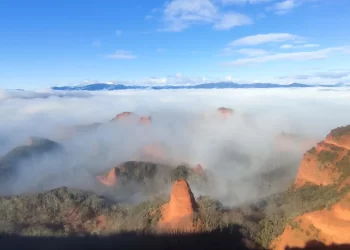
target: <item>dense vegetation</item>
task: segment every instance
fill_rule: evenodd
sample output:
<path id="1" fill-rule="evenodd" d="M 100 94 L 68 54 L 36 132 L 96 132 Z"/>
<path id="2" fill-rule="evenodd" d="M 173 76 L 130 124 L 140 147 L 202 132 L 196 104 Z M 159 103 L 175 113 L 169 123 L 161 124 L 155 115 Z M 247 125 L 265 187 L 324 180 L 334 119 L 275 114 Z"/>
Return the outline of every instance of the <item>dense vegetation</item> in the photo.
<path id="1" fill-rule="evenodd" d="M 344 181 L 346 178 L 350 177 L 350 157 L 346 155 L 341 160 L 336 163 L 336 166 L 341 174 L 340 179 L 340 181 Z"/>
<path id="2" fill-rule="evenodd" d="M 334 152 L 328 151 L 322 150 L 324 151 L 319 152 L 318 157 L 318 161 L 321 163 L 332 163 L 337 159 L 338 155 L 338 154 Z"/>
<path id="3" fill-rule="evenodd" d="M 129 231 L 136 231 L 148 233 L 154 232 L 160 216 L 160 207 L 167 201 L 169 197 L 157 197 L 136 205 L 117 203 L 95 194 L 67 188 L 62 188 L 37 194 L 0 198 L 0 225 L 1 233 L 15 233 L 23 235 L 78 235 L 115 233 Z M 240 207 L 227 209 L 220 203 L 208 197 L 201 197 L 197 198 L 198 208 L 198 216 L 203 224 L 204 231 L 226 230 L 240 225 L 242 229 L 242 234 L 247 238 L 267 248 L 271 240 L 281 234 L 283 230 L 288 223 L 295 226 L 294 218 L 304 213 L 331 207 L 335 203 L 347 192 L 349 192 L 349 188 L 338 191 L 336 185 L 323 187 L 312 185 L 308 185 L 296 190 L 290 189 L 285 192 L 271 196 L 254 204 L 247 204 Z M 96 222 L 96 218 L 100 215 L 104 215 L 107 219 L 107 229 L 102 229 Z M 182 179 L 185 168 L 179 167 L 175 176 Z"/>
<path id="4" fill-rule="evenodd" d="M 331 134 L 334 138 L 338 139 L 342 136 L 346 134 L 349 134 L 350 132 L 350 125 L 346 125 L 348 126 L 343 126 L 332 130 L 331 133 Z"/>

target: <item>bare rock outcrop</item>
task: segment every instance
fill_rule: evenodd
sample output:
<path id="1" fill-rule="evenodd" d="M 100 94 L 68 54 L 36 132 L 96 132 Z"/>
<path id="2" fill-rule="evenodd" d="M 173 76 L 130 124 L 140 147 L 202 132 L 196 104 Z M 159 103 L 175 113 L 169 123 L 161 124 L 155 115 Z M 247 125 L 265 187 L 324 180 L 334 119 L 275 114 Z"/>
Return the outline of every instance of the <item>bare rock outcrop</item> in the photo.
<path id="1" fill-rule="evenodd" d="M 298 172 L 295 183 L 295 187 L 300 187 L 308 183 L 319 185 L 326 185 L 337 184 L 341 185 L 348 181 L 350 177 L 350 127 L 348 127 L 349 131 L 345 132 L 343 128 L 339 128 L 334 130 L 327 136 L 325 140 L 316 144 L 316 146 L 311 149 L 305 154 Z"/>
<path id="2" fill-rule="evenodd" d="M 178 232 L 195 232 L 200 230 L 200 221 L 196 218 L 197 210 L 197 205 L 194 197 L 189 185 L 185 179 L 180 179 L 175 181 L 172 187 L 170 198 L 169 202 L 162 206 L 161 211 L 161 218 L 158 223 L 158 227 L 161 231 Z"/>
<path id="3" fill-rule="evenodd" d="M 285 227 L 284 232 L 271 243 L 271 249 L 279 250 L 286 249 L 286 247 L 296 247 L 301 248 L 306 246 L 307 242 L 315 240 L 325 245 L 340 244 L 350 244 L 350 143 L 350 126 L 333 129 L 325 140 L 319 143 L 305 154 L 301 164 L 293 188 L 298 189 L 308 185 L 313 185 L 320 188 L 331 187 L 337 188 L 338 192 L 337 197 L 324 197 L 324 204 L 331 204 L 324 209 L 308 212 L 300 215 L 295 218 Z"/>
<path id="4" fill-rule="evenodd" d="M 106 186 L 112 186 L 116 185 L 117 181 L 117 177 L 116 168 L 112 168 L 106 175 L 101 176 L 97 176 L 97 178 L 100 182 Z"/>

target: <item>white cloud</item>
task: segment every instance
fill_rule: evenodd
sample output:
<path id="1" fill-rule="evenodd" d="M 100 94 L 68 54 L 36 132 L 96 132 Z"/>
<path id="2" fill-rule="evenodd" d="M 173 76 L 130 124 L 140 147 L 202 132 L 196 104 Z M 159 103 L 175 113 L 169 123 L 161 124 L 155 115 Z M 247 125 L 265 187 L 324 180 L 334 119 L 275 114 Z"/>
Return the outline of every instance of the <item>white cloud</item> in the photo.
<path id="1" fill-rule="evenodd" d="M 66 97 L 83 98 L 92 97 L 91 93 L 82 91 L 55 91 L 48 89 L 50 90 L 35 91 L 31 91 L 25 90 L 27 91 L 19 90 L 1 90 L 0 88 L 0 101 L 2 101 L 12 99 L 45 99 L 55 97 Z"/>
<path id="2" fill-rule="evenodd" d="M 274 10 L 276 14 L 285 14 L 287 13 L 297 6 L 296 2 L 293 0 L 284 0 L 284 1 L 276 3 L 274 7 Z"/>
<path id="3" fill-rule="evenodd" d="M 227 47 L 223 49 L 219 55 L 220 56 L 231 56 L 238 53 L 243 55 L 250 56 L 260 56 L 268 54 L 268 53 L 266 50 L 262 49 L 260 49 L 244 48 L 237 50 L 231 47 Z"/>
<path id="4" fill-rule="evenodd" d="M 301 48 L 313 48 L 321 46 L 318 44 L 309 44 L 295 45 L 289 44 L 285 44 L 279 47 L 282 49 L 286 49 Z"/>
<path id="5" fill-rule="evenodd" d="M 167 4 L 164 10 L 164 15 L 165 21 L 167 25 L 167 29 L 170 31 L 180 31 L 186 28 L 191 24 L 201 22 L 211 23 L 217 14 L 217 9 L 210 0 L 195 0 L 191 1 L 185 0 L 174 0 Z"/>
<path id="6" fill-rule="evenodd" d="M 266 43 L 277 42 L 281 42 L 298 40 L 302 39 L 302 38 L 296 35 L 291 34 L 287 33 L 268 33 L 266 34 L 259 34 L 240 38 L 233 41 L 228 45 L 233 46 L 238 46 L 257 45 Z"/>
<path id="7" fill-rule="evenodd" d="M 249 17 L 245 15 L 239 13 L 235 13 L 233 12 L 231 13 L 227 13 L 223 14 L 221 19 L 214 25 L 214 28 L 221 30 L 225 30 L 230 29 L 234 27 L 239 26 L 251 24 L 253 23 L 253 20 Z"/>
<path id="8" fill-rule="evenodd" d="M 122 31 L 120 30 L 116 30 L 116 34 L 117 36 L 121 36 L 122 35 Z"/>
<path id="9" fill-rule="evenodd" d="M 165 27 L 160 31 L 167 31 L 178 32 L 183 30 L 189 27 L 194 24 L 207 24 L 213 25 L 215 29 L 223 30 L 232 28 L 236 26 L 251 24 L 253 20 L 247 16 L 239 13 L 222 11 L 210 0 L 173 0 L 166 4 L 163 13 L 163 19 Z"/>
<path id="10" fill-rule="evenodd" d="M 217 0 L 219 1 L 223 4 L 225 5 L 238 4 L 257 4 L 269 2 L 273 1 L 275 0 Z"/>
<path id="11" fill-rule="evenodd" d="M 305 4 L 310 3 L 320 2 L 322 0 L 282 0 L 266 8 L 268 11 L 272 11 L 276 14 L 281 15 L 285 14 L 296 8 Z"/>
<path id="12" fill-rule="evenodd" d="M 323 82 L 326 80 L 331 80 L 331 81 L 330 82 L 334 83 L 333 79 L 334 80 L 338 81 L 338 80 L 346 78 L 350 76 L 350 70 L 337 70 L 333 71 L 329 70 L 330 71 L 317 72 L 309 74 L 300 74 L 296 75 L 284 76 L 280 77 L 280 79 L 293 79 L 305 81 L 308 80 L 316 80 L 320 81 L 321 78 Z"/>
<path id="13" fill-rule="evenodd" d="M 115 59 L 135 59 L 136 57 L 131 51 L 123 50 L 118 50 L 114 53 L 106 56 L 108 57 L 106 58 Z"/>
<path id="14" fill-rule="evenodd" d="M 238 202 L 246 202 L 252 199 L 260 199 L 271 193 L 262 192 L 255 177 L 275 166 L 284 166 L 285 175 L 277 176 L 283 185 L 271 185 L 275 192 L 283 190 L 289 182 L 286 178 L 292 181 L 299 166 L 300 160 L 307 149 L 296 145 L 285 155 L 279 157 L 278 148 L 274 147 L 275 137 L 283 131 L 301 134 L 307 140 L 311 139 L 316 142 L 324 138 L 331 129 L 348 123 L 347 111 L 350 104 L 350 91 L 325 92 L 314 89 L 292 90 L 226 90 L 139 91 L 126 91 L 94 93 L 92 98 L 33 99 L 29 100 L 17 99 L 5 102 L 0 105 L 0 137 L 4 143 L 0 144 L 1 156 L 14 147 L 24 144 L 28 136 L 43 136 L 60 142 L 69 154 L 54 155 L 49 153 L 42 159 L 37 158 L 26 162 L 18 173 L 14 188 L 16 192 L 32 192 L 37 190 L 33 187 L 33 183 L 47 190 L 65 185 L 88 190 L 95 190 L 94 177 L 83 173 L 100 172 L 126 161 L 134 160 L 139 150 L 147 144 L 161 142 L 167 150 L 166 163 L 176 166 L 183 163 L 193 166 L 198 163 L 215 174 L 216 184 L 209 191 L 203 190 L 203 195 L 208 195 L 221 201 L 226 205 L 234 205 Z M 133 124 L 108 123 L 117 114 L 124 111 L 132 111 L 139 115 L 152 115 L 153 121 L 147 128 Z M 60 133 L 66 126 L 85 125 L 93 122 L 101 122 L 105 124 L 98 129 L 75 135 Z M 216 110 L 220 105 L 235 109 L 235 115 L 223 122 L 215 117 Z M 227 180 L 231 180 L 236 188 L 226 188 Z M 250 161 L 241 161 L 241 154 L 246 155 Z M 194 188 L 195 196 L 200 193 Z M 252 181 L 247 181 L 247 177 L 252 177 Z M 168 188 L 163 188 L 168 195 Z M 229 198 L 234 191 L 234 198 Z"/>
<path id="15" fill-rule="evenodd" d="M 238 53 L 253 57 L 256 56 L 260 56 L 268 54 L 268 52 L 266 50 L 260 49 L 242 48 L 244 49 L 237 50 Z"/>
<path id="16" fill-rule="evenodd" d="M 181 73 L 177 73 L 173 75 L 169 75 L 165 77 L 152 77 L 127 81 L 120 81 L 127 84 L 142 85 L 156 86 L 159 85 L 190 85 L 206 83 L 223 81 L 225 79 L 223 78 L 219 78 L 204 76 L 185 76 Z"/>
<path id="17" fill-rule="evenodd" d="M 348 48 L 344 46 L 342 47 L 334 47 L 315 51 L 309 52 L 301 52 L 283 53 L 279 53 L 262 56 L 253 57 L 249 58 L 242 58 L 229 62 L 225 63 L 225 65 L 230 66 L 245 65 L 247 64 L 262 63 L 274 61 L 281 61 L 285 60 L 294 61 L 302 61 L 315 60 L 327 58 L 329 54 L 335 52 L 348 51 L 349 48 Z"/>
<path id="18" fill-rule="evenodd" d="M 224 48 L 219 54 L 219 56 L 228 56 L 233 54 L 237 52 L 237 51 L 232 48 L 228 47 Z"/>

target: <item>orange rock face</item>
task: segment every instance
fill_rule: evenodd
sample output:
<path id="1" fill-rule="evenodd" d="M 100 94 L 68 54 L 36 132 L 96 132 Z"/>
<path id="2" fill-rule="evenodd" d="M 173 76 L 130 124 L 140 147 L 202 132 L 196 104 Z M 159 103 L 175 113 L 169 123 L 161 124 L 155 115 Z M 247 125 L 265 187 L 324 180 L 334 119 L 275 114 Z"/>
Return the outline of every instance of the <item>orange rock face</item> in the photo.
<path id="1" fill-rule="evenodd" d="M 295 183 L 295 187 L 300 187 L 307 183 L 312 183 L 318 185 L 328 185 L 336 183 L 339 184 L 347 179 L 347 176 L 345 176 L 348 170 L 350 161 L 350 150 L 343 144 L 336 143 L 327 136 L 326 140 L 319 143 L 305 154 L 298 172 Z"/>
<path id="2" fill-rule="evenodd" d="M 271 248 L 277 250 L 283 250 L 287 247 L 302 248 L 306 246 L 308 241 L 317 240 L 325 245 L 340 244 L 350 244 L 350 191 L 329 209 L 318 210 L 301 215 L 294 219 L 292 224 L 287 225 L 283 233 L 271 243 Z M 334 130 L 327 136 L 325 140 L 319 143 L 305 154 L 300 167 L 295 183 L 295 188 L 299 188 L 308 183 L 325 186 L 333 184 L 337 185 L 339 190 L 350 186 L 350 134 L 350 127 L 347 127 Z"/>
<path id="3" fill-rule="evenodd" d="M 199 224 L 195 220 L 195 213 L 197 208 L 197 204 L 191 191 L 189 185 L 185 179 L 181 179 L 176 181 L 175 181 L 172 187 L 170 198 L 170 201 L 161 208 L 161 212 L 162 216 L 160 221 L 158 222 L 158 226 L 162 231 L 183 232 L 193 232 L 199 230 Z"/>
<path id="4" fill-rule="evenodd" d="M 140 116 L 139 122 L 140 124 L 145 125 L 151 124 L 152 120 L 151 116 L 142 116 L 141 118 Z"/>
<path id="5" fill-rule="evenodd" d="M 114 186 L 117 182 L 117 176 L 115 168 L 114 168 L 110 170 L 107 175 L 103 176 L 97 176 L 96 178 L 103 184 L 107 186 Z"/>
<path id="6" fill-rule="evenodd" d="M 336 244 L 350 244 L 350 196 L 348 196 L 343 198 L 340 202 L 336 203 L 330 210 L 325 209 L 304 214 L 294 219 L 293 226 L 289 225 L 285 228 L 283 234 L 273 241 L 271 245 L 272 249 L 279 250 L 284 250 L 287 246 L 292 247 L 297 247 L 301 248 L 305 247 L 306 243 L 313 240 L 316 240 L 327 245 Z"/>
<path id="7" fill-rule="evenodd" d="M 232 116 L 233 114 L 233 110 L 229 108 L 221 107 L 217 109 L 218 114 L 223 118 L 227 118 Z"/>

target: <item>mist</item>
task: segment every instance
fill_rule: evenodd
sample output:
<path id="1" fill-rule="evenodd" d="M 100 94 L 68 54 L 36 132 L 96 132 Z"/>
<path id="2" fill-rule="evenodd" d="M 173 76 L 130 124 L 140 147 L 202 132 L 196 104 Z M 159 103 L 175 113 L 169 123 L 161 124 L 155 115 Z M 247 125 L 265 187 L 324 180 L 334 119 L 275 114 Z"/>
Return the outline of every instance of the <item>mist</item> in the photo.
<path id="1" fill-rule="evenodd" d="M 26 92 L 2 91 L 0 97 L 0 157 L 15 147 L 26 144 L 28 137 L 35 136 L 47 138 L 61 144 L 65 150 L 49 152 L 21 163 L 15 179 L 0 185 L 6 195 L 40 191 L 65 186 L 100 192 L 95 176 L 127 161 L 135 160 L 139 161 L 150 160 L 154 162 L 174 166 L 185 163 L 193 167 L 200 164 L 213 175 L 212 188 L 202 190 L 193 187 L 194 195 L 209 195 L 218 199 L 226 205 L 232 206 L 260 198 L 286 189 L 294 179 L 303 155 L 314 144 L 324 139 L 331 129 L 349 124 L 348 112 L 350 105 L 350 93 L 346 88 L 339 91 L 325 91 L 319 87 L 310 89 L 186 90 L 164 90 L 160 91 L 148 90 L 104 92 Z M 141 116 L 152 116 L 152 123 L 148 126 L 143 126 L 135 122 L 109 122 L 119 113 L 125 111 L 133 112 Z M 141 150 L 148 145 L 160 145 L 164 152 L 162 159 L 146 159 Z M 273 185 L 265 190 L 258 179 L 259 174 L 278 169 L 278 174 Z M 224 120 L 216 113 L 217 107 L 226 107 L 234 109 L 234 115 Z M 85 132 L 74 132 L 73 127 L 98 123 L 103 125 Z M 293 140 L 282 142 L 278 139 L 282 132 L 298 135 L 301 141 Z M 169 187 L 159 187 L 159 191 L 168 192 Z M 137 194 L 139 201 L 148 197 Z M 287 143 L 288 150 L 282 149 Z"/>

